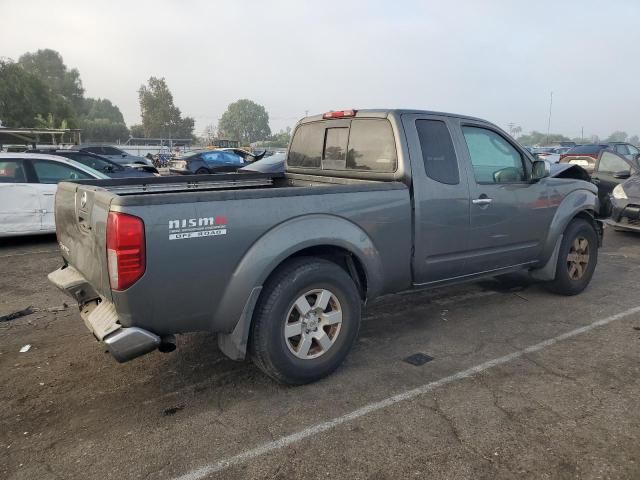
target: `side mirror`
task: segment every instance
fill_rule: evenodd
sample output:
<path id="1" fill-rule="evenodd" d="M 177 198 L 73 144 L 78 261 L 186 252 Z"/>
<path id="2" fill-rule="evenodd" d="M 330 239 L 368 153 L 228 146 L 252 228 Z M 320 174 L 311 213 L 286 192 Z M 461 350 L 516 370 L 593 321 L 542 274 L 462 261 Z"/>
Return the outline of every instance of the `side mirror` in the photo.
<path id="1" fill-rule="evenodd" d="M 613 175 L 614 178 L 621 179 L 627 179 L 630 177 L 631 173 L 629 170 L 625 170 L 623 171 L 615 172 Z"/>
<path id="2" fill-rule="evenodd" d="M 536 181 L 550 176 L 551 170 L 551 165 L 549 161 L 543 160 L 535 160 L 532 165 L 532 180 Z"/>

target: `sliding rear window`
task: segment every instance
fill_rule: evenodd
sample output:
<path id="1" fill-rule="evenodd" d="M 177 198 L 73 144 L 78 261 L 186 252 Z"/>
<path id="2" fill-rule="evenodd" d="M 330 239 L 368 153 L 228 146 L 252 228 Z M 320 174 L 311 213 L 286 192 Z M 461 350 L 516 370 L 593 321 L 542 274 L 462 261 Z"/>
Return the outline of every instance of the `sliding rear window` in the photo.
<path id="1" fill-rule="evenodd" d="M 345 170 L 383 172 L 395 172 L 397 168 L 397 156 L 392 128 L 388 120 L 381 119 L 354 119 L 349 122 L 328 121 L 302 125 L 296 130 L 291 146 L 287 163 L 291 167 L 320 168 L 327 170 Z"/>

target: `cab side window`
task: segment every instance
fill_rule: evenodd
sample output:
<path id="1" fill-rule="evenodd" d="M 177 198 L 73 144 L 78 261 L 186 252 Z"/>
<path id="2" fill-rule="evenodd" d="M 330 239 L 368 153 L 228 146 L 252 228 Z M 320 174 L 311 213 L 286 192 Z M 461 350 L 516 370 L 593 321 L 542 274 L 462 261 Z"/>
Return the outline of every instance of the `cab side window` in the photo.
<path id="1" fill-rule="evenodd" d="M 89 179 L 93 177 L 77 169 L 64 164 L 51 161 L 39 160 L 33 160 L 31 161 L 38 179 L 38 183 L 50 184 L 54 184 L 61 181 L 70 180 Z"/>
<path id="2" fill-rule="evenodd" d="M 445 123 L 439 120 L 416 120 L 416 127 L 422 152 L 426 175 L 436 181 L 442 183 L 452 185 L 459 184 L 459 173 L 457 160 L 451 136 Z"/>
<path id="3" fill-rule="evenodd" d="M 519 151 L 500 135 L 488 129 L 479 127 L 463 126 L 462 130 L 468 149 L 475 178 L 478 183 L 514 183 L 526 181 L 526 172 L 524 168 L 523 159 Z"/>

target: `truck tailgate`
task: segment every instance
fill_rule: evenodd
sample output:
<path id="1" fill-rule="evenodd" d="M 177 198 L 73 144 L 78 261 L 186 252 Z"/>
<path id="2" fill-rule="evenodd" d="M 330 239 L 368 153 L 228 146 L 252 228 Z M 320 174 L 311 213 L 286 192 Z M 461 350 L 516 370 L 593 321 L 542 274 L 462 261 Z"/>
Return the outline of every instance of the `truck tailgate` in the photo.
<path id="1" fill-rule="evenodd" d="M 62 254 L 68 265 L 74 268 L 91 286 L 95 292 L 106 298 L 111 300 L 111 292 L 108 274 L 106 248 L 106 224 L 110 205 L 114 195 L 106 190 L 98 187 L 65 182 L 61 182 L 56 193 L 56 229 L 58 241 Z"/>

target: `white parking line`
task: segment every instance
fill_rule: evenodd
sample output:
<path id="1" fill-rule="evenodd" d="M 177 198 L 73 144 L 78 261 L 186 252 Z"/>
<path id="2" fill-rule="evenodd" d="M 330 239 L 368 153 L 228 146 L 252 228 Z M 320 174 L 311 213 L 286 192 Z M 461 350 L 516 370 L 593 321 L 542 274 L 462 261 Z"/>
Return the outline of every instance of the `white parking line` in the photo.
<path id="1" fill-rule="evenodd" d="M 401 402 L 407 401 L 432 391 L 436 388 L 473 375 L 496 366 L 504 364 L 530 353 L 539 351 L 561 341 L 590 331 L 596 328 L 640 312 L 640 306 L 638 306 L 594 322 L 588 325 L 570 331 L 513 353 L 488 361 L 441 379 L 395 395 L 379 401 L 368 404 L 354 411 L 307 428 L 295 433 L 270 442 L 265 443 L 257 447 L 227 458 L 193 470 L 175 479 L 176 480 L 199 480 L 209 475 L 223 470 L 229 467 L 243 463 L 270 452 L 290 445 L 310 437 L 332 429 L 340 425 Z"/>

